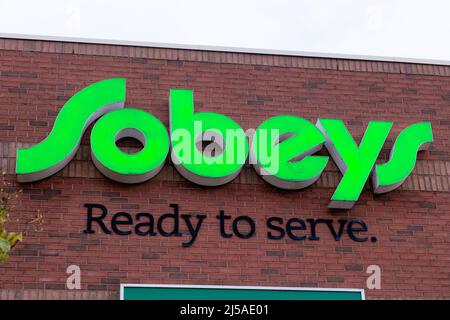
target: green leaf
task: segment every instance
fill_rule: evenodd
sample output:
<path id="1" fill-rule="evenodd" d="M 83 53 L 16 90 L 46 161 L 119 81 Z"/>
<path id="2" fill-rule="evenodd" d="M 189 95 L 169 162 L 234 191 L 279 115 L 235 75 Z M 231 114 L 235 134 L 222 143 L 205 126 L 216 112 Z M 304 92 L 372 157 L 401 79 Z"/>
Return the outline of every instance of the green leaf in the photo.
<path id="1" fill-rule="evenodd" d="M 0 250 L 6 253 L 7 251 L 8 253 L 11 247 L 9 243 L 6 239 L 0 239 Z"/>
<path id="2" fill-rule="evenodd" d="M 9 255 L 7 253 L 1 252 L 0 253 L 0 262 L 7 262 L 9 259 Z"/>
<path id="3" fill-rule="evenodd" d="M 17 234 L 14 232 L 10 232 L 7 237 L 6 239 L 9 243 L 11 248 L 19 241 L 21 241 L 23 240 L 23 236 L 22 233 L 18 234 Z"/>

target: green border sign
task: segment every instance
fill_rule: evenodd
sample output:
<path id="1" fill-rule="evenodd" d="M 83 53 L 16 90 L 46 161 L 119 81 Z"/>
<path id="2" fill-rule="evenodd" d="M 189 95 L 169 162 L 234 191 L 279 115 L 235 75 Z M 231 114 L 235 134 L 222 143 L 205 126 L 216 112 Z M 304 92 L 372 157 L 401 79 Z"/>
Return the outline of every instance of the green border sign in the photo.
<path id="1" fill-rule="evenodd" d="M 123 300 L 365 300 L 364 289 L 319 288 L 272 287 L 225 286 L 210 286 L 188 285 L 156 285 L 134 284 L 121 284 L 120 291 L 120 299 Z"/>

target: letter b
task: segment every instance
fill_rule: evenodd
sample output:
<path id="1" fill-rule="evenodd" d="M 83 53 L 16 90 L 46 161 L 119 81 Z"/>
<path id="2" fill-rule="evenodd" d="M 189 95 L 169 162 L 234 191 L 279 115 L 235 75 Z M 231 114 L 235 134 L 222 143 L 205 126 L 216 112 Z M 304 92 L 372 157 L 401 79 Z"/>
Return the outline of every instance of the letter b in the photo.
<path id="1" fill-rule="evenodd" d="M 179 172 L 187 179 L 198 184 L 208 186 L 216 186 L 228 183 L 238 175 L 248 156 L 248 143 L 245 133 L 237 123 L 225 115 L 209 112 L 195 113 L 193 94 L 192 90 L 172 89 L 170 93 L 170 126 L 172 149 L 172 161 Z M 209 141 L 214 147 L 214 154 L 207 152 L 203 148 L 204 141 Z"/>

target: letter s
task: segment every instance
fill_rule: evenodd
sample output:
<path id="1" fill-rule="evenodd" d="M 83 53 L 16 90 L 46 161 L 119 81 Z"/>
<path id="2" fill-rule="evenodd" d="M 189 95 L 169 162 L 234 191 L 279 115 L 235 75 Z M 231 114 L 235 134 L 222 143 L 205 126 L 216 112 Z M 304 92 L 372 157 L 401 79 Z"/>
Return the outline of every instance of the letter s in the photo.
<path id="1" fill-rule="evenodd" d="M 126 89 L 125 79 L 121 78 L 109 79 L 97 82 L 83 89 L 77 93 L 64 104 L 55 121 L 53 128 L 48 137 L 38 144 L 29 148 L 18 149 L 16 167 L 17 178 L 19 182 L 30 182 L 40 180 L 50 176 L 62 169 L 68 164 L 75 154 L 78 148 L 84 132 L 91 123 L 103 115 L 111 111 L 123 108 L 125 103 Z"/>
<path id="2" fill-rule="evenodd" d="M 421 150 L 426 150 L 433 141 L 433 135 L 430 122 L 420 122 L 412 125 L 404 129 L 399 135 L 391 151 L 390 158 L 387 163 L 376 165 L 372 178 L 374 191 L 376 193 L 385 193 L 393 190 L 399 187 L 411 173 L 415 165 L 417 157 L 417 152 Z"/>

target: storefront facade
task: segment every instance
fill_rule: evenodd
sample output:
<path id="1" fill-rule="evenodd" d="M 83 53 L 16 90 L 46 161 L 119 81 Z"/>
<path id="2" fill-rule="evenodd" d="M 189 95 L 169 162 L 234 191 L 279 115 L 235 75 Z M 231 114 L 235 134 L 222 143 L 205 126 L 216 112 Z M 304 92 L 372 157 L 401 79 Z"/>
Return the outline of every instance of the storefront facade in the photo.
<path id="1" fill-rule="evenodd" d="M 450 67 L 440 65 L 189 50 L 30 40 L 0 39 L 0 146 L 1 168 L 14 190 L 23 190 L 12 204 L 10 230 L 25 231 L 24 239 L 13 248 L 8 262 L 0 264 L 0 299 L 47 298 L 120 299 L 121 285 L 233 286 L 364 290 L 365 299 L 432 298 L 450 298 L 450 204 L 449 200 L 450 184 Z M 232 181 L 220 186 L 201 186 L 183 177 L 168 156 L 160 172 L 148 181 L 136 184 L 124 184 L 105 177 L 94 165 L 91 154 L 90 125 L 74 158 L 60 171 L 42 180 L 19 183 L 17 173 L 17 150 L 37 144 L 49 135 L 63 105 L 80 90 L 100 80 L 126 78 L 126 107 L 147 111 L 169 128 L 169 99 L 173 88 L 193 90 L 195 112 L 216 112 L 231 118 L 245 130 L 255 128 L 271 117 L 282 115 L 301 117 L 315 124 L 318 119 L 341 119 L 358 145 L 370 121 L 389 121 L 393 124 L 376 163 L 386 163 L 397 136 L 407 127 L 420 122 L 431 123 L 433 139 L 426 150 L 418 152 L 414 169 L 403 184 L 391 192 L 374 194 L 370 178 L 352 209 L 329 209 L 330 200 L 343 176 L 331 158 L 315 183 L 300 190 L 283 190 L 264 181 L 248 163 Z M 68 290 L 68 266 L 79 266 L 81 289 Z M 380 267 L 381 287 L 372 289 L 366 287 L 372 265 Z M 137 225 L 142 213 L 153 221 L 152 230 L 145 233 Z M 136 152 L 139 146 L 127 139 L 122 146 Z M 40 228 L 30 228 L 28 223 L 42 215 Z M 366 230 L 361 234 L 351 230 L 352 223 Z M 329 156 L 327 149 L 322 147 L 316 155 Z M 294 219 L 298 228 L 288 230 Z"/>

